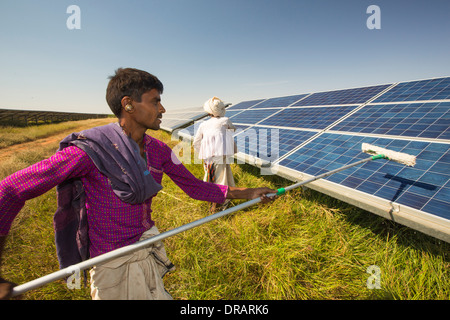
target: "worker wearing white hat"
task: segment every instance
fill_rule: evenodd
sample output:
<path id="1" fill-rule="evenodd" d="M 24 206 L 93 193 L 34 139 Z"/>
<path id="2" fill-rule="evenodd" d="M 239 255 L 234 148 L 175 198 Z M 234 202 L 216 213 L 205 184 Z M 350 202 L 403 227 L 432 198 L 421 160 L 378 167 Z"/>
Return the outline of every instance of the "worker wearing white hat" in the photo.
<path id="1" fill-rule="evenodd" d="M 236 152 L 236 148 L 234 142 L 233 135 L 235 128 L 229 118 L 225 116 L 226 107 L 230 104 L 225 104 L 221 99 L 214 97 L 204 103 L 204 110 L 210 115 L 210 119 L 201 123 L 194 138 L 194 146 L 199 158 L 203 160 L 205 173 L 204 177 L 204 181 L 231 186 L 235 186 L 233 175 L 231 169 L 230 163 L 233 163 L 233 156 Z M 212 203 L 211 210 L 215 212 L 215 204 Z"/>

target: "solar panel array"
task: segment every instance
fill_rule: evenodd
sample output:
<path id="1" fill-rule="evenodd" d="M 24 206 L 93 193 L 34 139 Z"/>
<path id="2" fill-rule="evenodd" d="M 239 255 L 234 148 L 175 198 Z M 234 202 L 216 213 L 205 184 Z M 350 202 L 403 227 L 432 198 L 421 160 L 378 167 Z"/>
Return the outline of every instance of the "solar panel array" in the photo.
<path id="1" fill-rule="evenodd" d="M 316 189 L 444 240 L 450 242 L 450 156 L 449 152 L 450 138 L 450 77 L 431 79 L 307 94 L 276 98 L 245 101 L 228 108 L 227 115 L 239 129 L 235 135 L 239 151 L 238 158 L 254 164 L 259 160 L 271 163 L 271 172 L 295 180 L 302 180 L 368 157 L 360 149 L 364 142 L 384 148 L 417 156 L 416 167 L 406 167 L 395 162 L 382 160 L 374 161 L 332 175 L 310 185 Z M 196 132 L 194 124 L 179 133 L 192 138 Z"/>
<path id="2" fill-rule="evenodd" d="M 24 125 L 44 123 L 48 123 L 66 121 L 73 121 L 89 119 L 105 118 L 108 117 L 108 114 L 78 113 L 70 112 L 44 111 L 27 110 L 0 109 L 0 125 Z"/>

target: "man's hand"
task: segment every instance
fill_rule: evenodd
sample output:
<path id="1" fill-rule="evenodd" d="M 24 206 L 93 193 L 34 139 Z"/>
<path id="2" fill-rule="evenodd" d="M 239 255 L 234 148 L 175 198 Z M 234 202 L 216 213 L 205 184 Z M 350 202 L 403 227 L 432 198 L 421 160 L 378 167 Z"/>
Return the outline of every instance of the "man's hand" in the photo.
<path id="1" fill-rule="evenodd" d="M 269 197 L 268 198 L 267 194 L 276 194 L 277 192 L 277 190 L 269 189 L 271 188 L 261 187 L 263 188 L 259 188 L 249 189 L 253 191 L 253 195 L 251 195 L 250 199 L 254 199 L 258 197 L 260 197 L 261 201 L 261 203 L 267 203 L 273 201 L 275 198 L 275 196 Z"/>
<path id="2" fill-rule="evenodd" d="M 12 292 L 13 287 L 17 285 L 16 284 L 8 281 L 0 277 L 0 300 L 3 300 L 11 298 Z M 6 236 L 0 236 L 0 267 L 1 265 L 1 258 L 4 246 L 6 241 Z"/>
<path id="3" fill-rule="evenodd" d="M 271 197 L 267 197 L 267 194 L 276 194 L 277 190 L 265 187 L 257 188 L 245 188 L 229 187 L 229 188 L 227 196 L 228 199 L 249 199 L 249 200 L 257 198 L 261 198 L 261 202 L 263 203 L 267 203 L 274 200 L 275 196 Z"/>
<path id="4" fill-rule="evenodd" d="M 16 285 L 17 284 L 8 281 L 0 277 L 0 300 L 5 300 L 11 298 L 12 294 L 12 290 Z"/>

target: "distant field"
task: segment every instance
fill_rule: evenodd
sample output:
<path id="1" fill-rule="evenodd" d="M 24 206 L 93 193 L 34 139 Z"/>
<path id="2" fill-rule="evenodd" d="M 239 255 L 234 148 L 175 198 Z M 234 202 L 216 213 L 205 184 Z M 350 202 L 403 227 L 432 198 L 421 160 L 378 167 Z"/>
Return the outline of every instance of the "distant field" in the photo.
<path id="1" fill-rule="evenodd" d="M 0 125 L 0 149 L 13 145 L 27 142 L 34 141 L 66 132 L 73 132 L 70 130 L 81 130 L 86 126 L 108 123 L 115 120 L 111 118 L 107 118 L 103 119 L 96 119 L 72 121 L 68 121 L 55 124 L 49 124 L 33 125 L 25 127 L 21 127 Z"/>
<path id="2" fill-rule="evenodd" d="M 450 245 L 309 189 L 293 190 L 268 205 L 257 205 L 165 240 L 168 256 L 177 267 L 176 271 L 165 277 L 166 288 L 175 299 L 270 299 L 287 299 L 291 300 L 310 299 L 437 299 L 450 300 Z M 52 217 L 56 207 L 55 189 L 38 198 L 28 201 L 16 219 L 6 245 L 1 273 L 5 278 L 20 284 L 58 270 L 53 237 Z M 15 142 L 0 148 L 0 179 L 53 154 L 58 147 L 59 139 L 73 131 L 108 123 L 114 119 L 84 120 L 65 128 L 49 125 L 45 134 L 38 129 L 28 136 L 25 128 L 11 133 L 0 132 L 0 141 L 13 140 L 13 136 L 27 135 L 26 143 Z M 208 203 L 190 199 L 167 177 L 163 178 L 164 189 L 153 201 L 153 217 L 161 232 L 171 229 L 208 215 Z M 261 176 L 258 169 L 248 165 L 233 165 L 234 174 L 238 186 L 279 188 L 290 184 L 287 180 L 274 176 Z M 90 299 L 89 289 L 69 290 L 62 280 L 23 295 L 23 299 Z M 368 267 L 374 265 L 380 269 L 380 289 L 368 289 L 367 282 L 369 276 Z M 177 143 L 166 132 L 147 132 L 174 147 Z M 185 165 L 196 177 L 203 177 L 202 165 Z"/>
<path id="3" fill-rule="evenodd" d="M 70 121 L 85 120 L 90 119 L 105 118 L 110 115 L 104 114 L 82 113 L 70 112 L 44 111 L 28 110 L 0 109 L 0 126 L 9 125 L 25 127 L 29 125 L 33 125 L 63 122 Z"/>

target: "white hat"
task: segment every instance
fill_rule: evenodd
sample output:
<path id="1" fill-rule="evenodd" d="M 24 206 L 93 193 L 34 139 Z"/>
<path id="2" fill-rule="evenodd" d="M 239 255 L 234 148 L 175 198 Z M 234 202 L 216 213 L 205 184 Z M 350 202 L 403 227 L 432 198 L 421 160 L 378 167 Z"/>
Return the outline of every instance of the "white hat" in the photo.
<path id="1" fill-rule="evenodd" d="M 204 110 L 209 114 L 211 114 L 216 117 L 223 117 L 225 114 L 225 108 L 231 104 L 226 104 L 220 99 L 216 97 L 213 97 L 205 102 L 203 106 Z"/>

